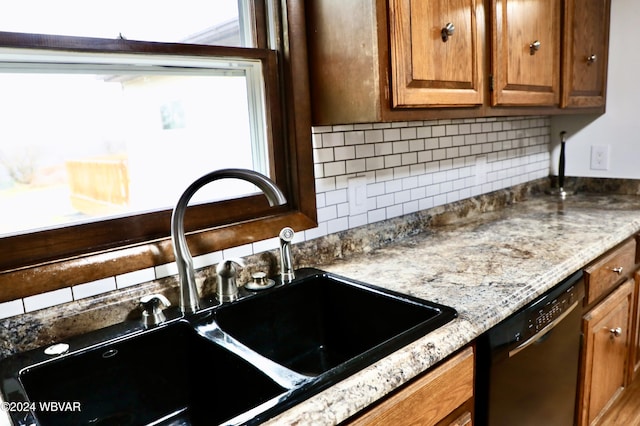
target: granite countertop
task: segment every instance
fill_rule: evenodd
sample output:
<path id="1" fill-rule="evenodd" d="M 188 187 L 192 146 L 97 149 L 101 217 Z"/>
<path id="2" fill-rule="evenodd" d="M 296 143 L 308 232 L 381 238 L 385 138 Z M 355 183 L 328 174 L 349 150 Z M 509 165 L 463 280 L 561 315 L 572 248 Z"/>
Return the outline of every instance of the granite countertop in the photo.
<path id="1" fill-rule="evenodd" d="M 472 341 L 478 336 L 563 279 L 636 233 L 640 230 L 640 197 L 631 195 L 576 195 L 562 202 L 551 196 L 539 196 L 506 207 L 497 212 L 486 213 L 471 220 L 447 226 L 437 227 L 364 254 L 342 259 L 320 268 L 344 276 L 454 307 L 460 313 L 458 318 L 267 422 L 272 425 L 289 424 L 335 425 L 364 408 Z"/>

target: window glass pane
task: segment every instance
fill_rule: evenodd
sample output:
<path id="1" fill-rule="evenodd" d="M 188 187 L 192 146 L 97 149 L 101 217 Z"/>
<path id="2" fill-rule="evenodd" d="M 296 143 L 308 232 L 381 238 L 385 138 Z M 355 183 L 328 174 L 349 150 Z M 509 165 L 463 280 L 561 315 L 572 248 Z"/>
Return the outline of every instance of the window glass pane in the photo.
<path id="1" fill-rule="evenodd" d="M 253 26 L 248 24 L 250 16 L 247 0 L 113 0 L 106 2 L 101 2 L 82 0 L 17 0 L 4 4 L 0 16 L 0 31 L 106 38 L 111 39 L 122 37 L 130 40 L 191 43 L 213 45 L 253 47 L 251 30 Z"/>
<path id="2" fill-rule="evenodd" d="M 15 71 L 0 73 L 0 208 L 3 212 L 0 234 L 4 234 L 119 215 L 173 207 L 181 193 L 193 180 L 215 169 L 231 167 L 249 168 L 268 174 L 261 86 L 254 81 L 261 76 L 260 63 L 237 62 L 225 67 L 220 64 L 207 69 L 199 58 L 197 64 L 185 63 L 185 67 L 122 66 L 70 66 L 68 70 L 43 70 L 43 64 L 38 64 L 38 72 L 23 64 Z M 193 202 L 231 198 L 256 191 L 252 185 L 237 180 L 225 180 L 224 184 L 199 191 Z"/>

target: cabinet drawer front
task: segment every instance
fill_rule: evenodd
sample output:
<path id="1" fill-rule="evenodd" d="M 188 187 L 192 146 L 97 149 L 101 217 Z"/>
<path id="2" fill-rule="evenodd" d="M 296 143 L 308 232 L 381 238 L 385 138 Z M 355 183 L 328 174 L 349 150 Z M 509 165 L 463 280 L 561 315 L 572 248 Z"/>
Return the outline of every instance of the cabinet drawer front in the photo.
<path id="1" fill-rule="evenodd" d="M 467 401 L 473 398 L 474 359 L 473 348 L 469 347 L 440 366 L 409 384 L 382 402 L 348 424 L 353 425 L 412 425 L 430 426 L 435 425 Z"/>
<path id="2" fill-rule="evenodd" d="M 635 259 L 636 245 L 635 240 L 631 239 L 609 253 L 585 269 L 586 304 L 589 305 L 599 298 L 623 279 L 627 275 L 631 273 L 635 264 Z"/>

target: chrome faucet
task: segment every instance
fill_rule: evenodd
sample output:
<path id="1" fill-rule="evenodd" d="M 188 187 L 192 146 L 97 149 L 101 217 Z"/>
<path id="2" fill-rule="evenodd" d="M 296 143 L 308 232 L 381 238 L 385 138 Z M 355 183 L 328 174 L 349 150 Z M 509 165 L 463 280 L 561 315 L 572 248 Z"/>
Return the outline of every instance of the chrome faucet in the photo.
<path id="1" fill-rule="evenodd" d="M 171 237 L 179 275 L 180 295 L 180 308 L 183 313 L 195 313 L 199 308 L 199 297 L 196 283 L 192 257 L 187 245 L 184 228 L 184 217 L 189 201 L 196 192 L 205 185 L 216 180 L 231 178 L 244 180 L 254 184 L 265 194 L 271 206 L 286 204 L 286 199 L 281 191 L 274 182 L 265 176 L 255 171 L 244 169 L 221 169 L 209 173 L 196 180 L 186 189 L 179 199 L 173 211 L 171 221 Z"/>

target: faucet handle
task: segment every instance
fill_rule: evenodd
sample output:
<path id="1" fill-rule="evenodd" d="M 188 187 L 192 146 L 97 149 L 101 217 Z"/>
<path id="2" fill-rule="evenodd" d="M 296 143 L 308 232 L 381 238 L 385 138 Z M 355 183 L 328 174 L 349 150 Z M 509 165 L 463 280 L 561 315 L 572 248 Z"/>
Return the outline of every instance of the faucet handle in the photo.
<path id="1" fill-rule="evenodd" d="M 148 327 L 160 324 L 166 320 L 166 317 L 163 312 L 163 309 L 172 306 L 170 302 L 163 294 L 153 294 L 144 296 L 139 300 L 139 305 L 142 310 L 142 321 L 145 327 Z"/>
<path id="2" fill-rule="evenodd" d="M 238 297 L 238 289 L 236 281 L 237 269 L 234 265 L 241 267 L 245 267 L 245 262 L 239 258 L 233 258 L 224 260 L 218 264 L 216 268 L 217 280 L 217 288 L 216 293 L 217 297 L 220 302 L 230 302 L 236 300 Z"/>
<path id="3" fill-rule="evenodd" d="M 237 272 L 237 269 L 234 264 L 242 268 L 246 266 L 246 264 L 244 260 L 240 258 L 231 258 L 222 261 L 217 265 L 216 269 L 216 273 L 223 276 L 228 277 L 235 276 Z"/>

